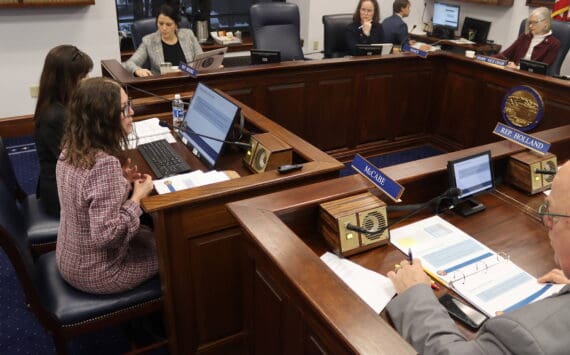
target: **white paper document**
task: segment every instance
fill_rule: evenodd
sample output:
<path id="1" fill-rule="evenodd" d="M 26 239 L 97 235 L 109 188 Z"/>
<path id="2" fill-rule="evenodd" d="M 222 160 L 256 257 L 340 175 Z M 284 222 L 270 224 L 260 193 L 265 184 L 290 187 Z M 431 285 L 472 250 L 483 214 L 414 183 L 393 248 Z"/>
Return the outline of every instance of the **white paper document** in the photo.
<path id="1" fill-rule="evenodd" d="M 527 273 L 509 259 L 508 255 L 495 252 L 467 234 L 438 216 L 434 216 L 391 231 L 391 243 L 406 254 L 410 248 L 414 257 L 420 259 L 425 271 L 445 285 L 454 290 L 489 317 L 495 316 L 499 312 L 508 312 L 551 295 L 561 289 L 563 285 L 543 284 L 538 283 L 535 277 Z"/>
<path id="2" fill-rule="evenodd" d="M 341 258 L 329 252 L 327 252 L 321 256 L 321 260 L 338 276 L 367 304 L 378 314 L 381 312 L 396 293 L 392 282 L 386 277 L 378 273 L 365 268 L 347 259 Z"/>
<path id="3" fill-rule="evenodd" d="M 159 118 L 151 118 L 133 123 L 134 128 L 128 137 L 129 144 L 127 149 L 135 149 L 138 145 L 164 139 L 171 143 L 175 143 L 176 141 L 175 137 L 170 132 L 170 128 L 159 126 Z"/>
<path id="4" fill-rule="evenodd" d="M 163 194 L 188 189 L 193 187 L 205 185 L 228 180 L 230 179 L 228 175 L 221 171 L 210 171 L 205 173 L 200 170 L 195 170 L 193 172 L 171 176 L 153 181 L 154 187 L 158 194 Z"/>

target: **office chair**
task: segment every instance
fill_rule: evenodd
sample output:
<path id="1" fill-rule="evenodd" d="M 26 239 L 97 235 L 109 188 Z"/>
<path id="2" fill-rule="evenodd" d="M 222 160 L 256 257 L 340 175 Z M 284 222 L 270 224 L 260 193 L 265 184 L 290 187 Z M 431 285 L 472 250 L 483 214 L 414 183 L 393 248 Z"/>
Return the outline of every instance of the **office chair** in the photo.
<path id="1" fill-rule="evenodd" d="M 0 179 L 0 244 L 12 263 L 25 294 L 27 305 L 36 316 L 42 325 L 52 336 L 58 355 L 67 354 L 66 339 L 101 329 L 156 312 L 162 308 L 162 298 L 160 280 L 157 276 L 134 289 L 123 293 L 108 295 L 95 295 L 82 292 L 72 287 L 63 280 L 58 271 L 55 258 L 55 251 L 44 253 L 35 262 L 30 252 L 25 223 L 21 217 L 12 195 L 4 181 Z M 138 351 L 155 349 L 165 345 L 167 341 L 163 340 Z"/>
<path id="2" fill-rule="evenodd" d="M 156 18 L 147 18 L 134 21 L 132 29 L 132 35 L 131 33 L 134 49 L 136 50 L 141 43 L 143 37 L 149 34 L 157 31 Z M 187 18 L 182 17 L 178 28 L 186 28 L 190 29 L 191 25 Z"/>
<path id="3" fill-rule="evenodd" d="M 59 223 L 59 218 L 50 216 L 45 212 L 40 199 L 37 199 L 35 194 L 27 195 L 20 186 L 13 171 L 9 158 L 1 137 L 0 138 L 0 180 L 4 181 L 10 193 L 16 204 L 17 211 L 21 217 L 25 221 L 26 231 L 30 246 L 35 254 L 40 254 L 47 251 L 56 249 L 55 248 Z"/>
<path id="4" fill-rule="evenodd" d="M 296 4 L 288 3 L 260 3 L 250 6 L 251 31 L 253 40 L 254 48 L 262 50 L 280 50 L 282 61 L 299 60 L 304 60 L 300 37 L 300 20 L 298 8 Z"/>
<path id="5" fill-rule="evenodd" d="M 548 68 L 547 74 L 553 76 L 560 75 L 560 70 L 563 63 L 570 48 L 570 22 L 566 22 L 554 20 L 552 20 L 552 28 L 551 28 L 553 36 L 559 40 L 561 44 L 559 52 L 556 58 L 552 64 Z M 525 31 L 526 27 L 526 18 L 521 23 L 519 30 L 519 35 Z"/>
<path id="6" fill-rule="evenodd" d="M 352 21 L 353 14 L 335 14 L 331 15 L 323 15 L 322 20 L 324 27 L 324 58 L 334 58 L 343 57 L 349 54 L 349 50 L 345 38 L 345 32 L 347 27 Z"/>

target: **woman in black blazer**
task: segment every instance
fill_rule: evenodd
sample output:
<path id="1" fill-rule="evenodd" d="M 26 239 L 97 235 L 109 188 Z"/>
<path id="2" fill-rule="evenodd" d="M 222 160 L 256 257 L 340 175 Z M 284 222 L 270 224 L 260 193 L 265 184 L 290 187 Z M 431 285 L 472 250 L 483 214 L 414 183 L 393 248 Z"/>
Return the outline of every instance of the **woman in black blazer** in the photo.
<path id="1" fill-rule="evenodd" d="M 61 150 L 60 145 L 64 127 L 65 117 L 65 107 L 77 85 L 93 68 L 93 61 L 88 55 L 72 45 L 60 45 L 50 50 L 45 59 L 44 65 L 40 79 L 39 94 L 34 115 L 35 123 L 35 141 L 40 167 L 40 174 L 36 194 L 41 200 L 46 212 L 53 216 L 59 216 L 60 207 L 59 203 L 55 173 L 56 164 Z"/>
<path id="2" fill-rule="evenodd" d="M 383 32 L 381 24 L 379 23 L 380 13 L 379 6 L 377 0 L 360 0 L 353 17 L 353 22 L 347 26 L 345 33 L 347 46 L 352 55 L 358 55 L 357 44 L 362 44 L 383 43 Z"/>

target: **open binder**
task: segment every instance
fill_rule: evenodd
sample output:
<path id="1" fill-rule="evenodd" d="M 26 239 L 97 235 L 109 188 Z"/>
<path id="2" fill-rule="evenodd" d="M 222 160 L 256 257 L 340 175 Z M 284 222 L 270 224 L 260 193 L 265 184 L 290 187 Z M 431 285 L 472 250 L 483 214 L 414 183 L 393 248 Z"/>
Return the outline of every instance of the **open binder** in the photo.
<path id="1" fill-rule="evenodd" d="M 493 317 L 499 312 L 508 312 L 549 296 L 559 291 L 563 285 L 545 284 L 538 283 L 536 279 L 511 261 L 509 255 L 495 252 L 467 234 L 438 216 L 434 216 L 391 231 L 391 243 L 406 254 L 411 247 L 414 257 L 421 260 L 424 270 L 434 278 L 457 293 L 488 316 Z"/>

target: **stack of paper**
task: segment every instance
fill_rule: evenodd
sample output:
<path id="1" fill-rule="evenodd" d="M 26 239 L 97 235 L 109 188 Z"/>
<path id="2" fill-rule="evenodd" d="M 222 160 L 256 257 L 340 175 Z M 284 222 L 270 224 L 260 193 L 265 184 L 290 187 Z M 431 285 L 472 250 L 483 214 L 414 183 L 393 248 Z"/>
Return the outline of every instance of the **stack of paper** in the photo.
<path id="1" fill-rule="evenodd" d="M 154 187 L 158 194 L 162 194 L 188 189 L 193 187 L 205 185 L 228 180 L 231 178 L 225 173 L 220 171 L 210 171 L 205 173 L 200 170 L 197 170 L 192 172 L 173 176 L 153 181 Z"/>
<path id="2" fill-rule="evenodd" d="M 495 252 L 456 227 L 439 217 L 434 216 L 391 231 L 391 243 L 406 254 L 410 248 L 414 257 L 420 259 L 425 271 L 440 282 L 454 290 L 489 317 L 495 316 L 499 312 L 508 312 L 546 297 L 560 290 L 563 285 L 539 284 L 535 278 L 523 270 L 511 261 L 508 255 Z"/>
<path id="3" fill-rule="evenodd" d="M 135 149 L 137 145 L 147 143 L 164 139 L 171 143 L 175 143 L 176 141 L 175 137 L 170 133 L 170 129 L 167 127 L 163 127 L 159 125 L 159 119 L 157 118 L 145 119 L 147 120 L 138 121 L 134 123 L 134 129 L 128 137 L 129 143 L 127 149 Z"/>

